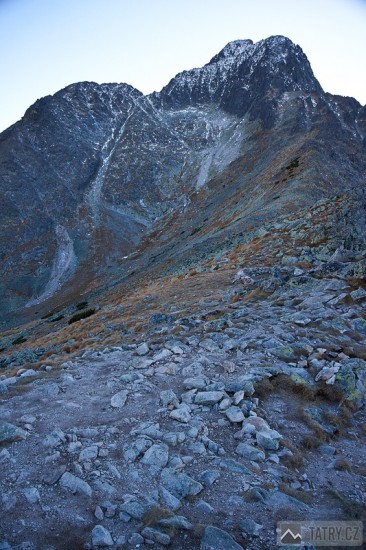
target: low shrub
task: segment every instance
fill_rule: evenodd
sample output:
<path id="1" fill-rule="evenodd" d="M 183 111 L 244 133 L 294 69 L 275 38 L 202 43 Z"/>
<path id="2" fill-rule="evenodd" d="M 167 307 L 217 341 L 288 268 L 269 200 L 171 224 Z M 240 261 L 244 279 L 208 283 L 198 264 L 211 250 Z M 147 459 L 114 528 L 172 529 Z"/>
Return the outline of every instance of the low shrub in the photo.
<path id="1" fill-rule="evenodd" d="M 13 341 L 12 340 L 12 345 L 17 345 L 23 343 L 27 341 L 27 338 L 26 338 L 22 335 L 18 337 Z"/>
<path id="2" fill-rule="evenodd" d="M 79 311 L 87 308 L 88 304 L 88 302 L 87 301 L 83 301 L 77 304 L 76 305 L 76 309 Z"/>
<path id="3" fill-rule="evenodd" d="M 94 308 L 88 308 L 90 309 L 83 310 L 78 313 L 77 313 L 70 318 L 68 322 L 69 325 L 78 321 L 82 319 L 87 318 L 91 316 L 95 313 L 96 309 Z"/>

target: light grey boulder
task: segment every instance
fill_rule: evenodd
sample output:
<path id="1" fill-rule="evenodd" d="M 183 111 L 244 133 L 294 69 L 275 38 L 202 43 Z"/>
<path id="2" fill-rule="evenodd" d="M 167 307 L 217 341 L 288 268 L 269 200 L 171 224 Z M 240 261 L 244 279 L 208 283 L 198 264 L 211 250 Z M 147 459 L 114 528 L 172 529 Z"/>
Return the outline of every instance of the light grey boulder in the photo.
<path id="1" fill-rule="evenodd" d="M 163 444 L 153 444 L 145 453 L 140 462 L 147 465 L 155 466 L 159 468 L 164 468 L 168 462 L 169 456 L 169 450 L 167 445 L 162 443 Z"/>
<path id="2" fill-rule="evenodd" d="M 96 525 L 93 529 L 92 534 L 92 545 L 95 547 L 101 546 L 102 547 L 106 547 L 113 546 L 113 540 L 110 533 L 107 529 L 100 525 Z"/>
<path id="3" fill-rule="evenodd" d="M 111 401 L 111 406 L 114 408 L 122 408 L 125 404 L 127 400 L 128 394 L 127 390 L 123 390 L 112 396 Z"/>
<path id="4" fill-rule="evenodd" d="M 74 494 L 78 493 L 80 494 L 84 494 L 88 496 L 92 496 L 92 489 L 89 484 L 78 477 L 73 475 L 69 472 L 65 472 L 62 476 L 60 480 L 60 486 L 71 491 Z"/>

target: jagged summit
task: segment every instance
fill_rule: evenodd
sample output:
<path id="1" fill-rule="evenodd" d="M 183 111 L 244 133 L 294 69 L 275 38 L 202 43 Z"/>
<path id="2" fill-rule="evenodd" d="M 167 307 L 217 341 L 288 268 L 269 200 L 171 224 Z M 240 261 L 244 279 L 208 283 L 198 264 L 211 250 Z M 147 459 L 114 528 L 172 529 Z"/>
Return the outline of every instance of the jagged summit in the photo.
<path id="1" fill-rule="evenodd" d="M 266 125 L 271 125 L 273 120 L 269 98 L 287 92 L 321 93 L 322 89 L 312 71 L 310 64 L 302 50 L 289 39 L 282 36 L 274 36 L 254 43 L 250 40 L 237 40 L 229 43 L 203 67 L 181 72 L 158 94 L 153 94 L 154 101 L 166 107 L 186 107 L 192 104 L 214 102 L 226 111 L 241 117 L 251 110 L 254 116 L 259 116 Z M 264 109 L 260 106 L 263 102 Z"/>
<path id="2" fill-rule="evenodd" d="M 243 40 L 237 40 L 229 42 L 220 52 L 213 57 L 207 65 L 213 64 L 229 58 L 235 58 L 243 54 L 254 44 L 252 40 L 248 39 Z"/>

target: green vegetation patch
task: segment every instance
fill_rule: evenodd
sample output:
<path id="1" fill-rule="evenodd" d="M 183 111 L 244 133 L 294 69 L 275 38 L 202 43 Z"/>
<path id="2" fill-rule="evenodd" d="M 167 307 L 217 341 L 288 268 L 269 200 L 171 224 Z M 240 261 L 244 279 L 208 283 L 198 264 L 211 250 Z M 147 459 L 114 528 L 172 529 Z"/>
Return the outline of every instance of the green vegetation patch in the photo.
<path id="1" fill-rule="evenodd" d="M 16 338 L 16 339 L 12 341 L 12 345 L 18 345 L 27 341 L 27 337 L 26 339 L 23 335 L 20 335 L 20 336 Z"/>
<path id="2" fill-rule="evenodd" d="M 94 308 L 90 308 L 85 310 L 84 310 L 74 315 L 69 319 L 68 324 L 71 324 L 80 320 L 91 316 L 95 313 L 96 309 Z"/>
<path id="3" fill-rule="evenodd" d="M 88 305 L 88 302 L 87 301 L 83 301 L 81 302 L 77 304 L 76 303 L 76 308 L 78 311 L 81 310 L 86 309 Z"/>

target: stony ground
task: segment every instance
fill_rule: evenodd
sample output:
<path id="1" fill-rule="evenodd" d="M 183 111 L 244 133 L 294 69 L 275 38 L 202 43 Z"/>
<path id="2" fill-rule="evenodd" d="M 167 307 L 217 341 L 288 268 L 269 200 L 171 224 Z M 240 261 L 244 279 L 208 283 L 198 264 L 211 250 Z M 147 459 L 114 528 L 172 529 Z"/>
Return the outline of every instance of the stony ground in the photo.
<path id="1" fill-rule="evenodd" d="M 246 270 L 240 273 L 229 289 L 215 289 L 215 299 L 202 299 L 194 310 L 171 305 L 150 317 L 147 329 L 141 332 L 137 342 L 89 350 L 58 366 L 51 362 L 39 368 L 15 368 L 11 363 L 0 381 L 0 442 L 1 484 L 0 549 L 151 548 L 219 550 L 276 548 L 276 522 L 282 520 L 311 519 L 365 519 L 366 503 L 365 431 L 366 335 L 364 278 L 357 276 L 365 260 L 337 257 L 306 270 L 291 266 Z M 155 297 L 145 296 L 146 305 Z"/>

